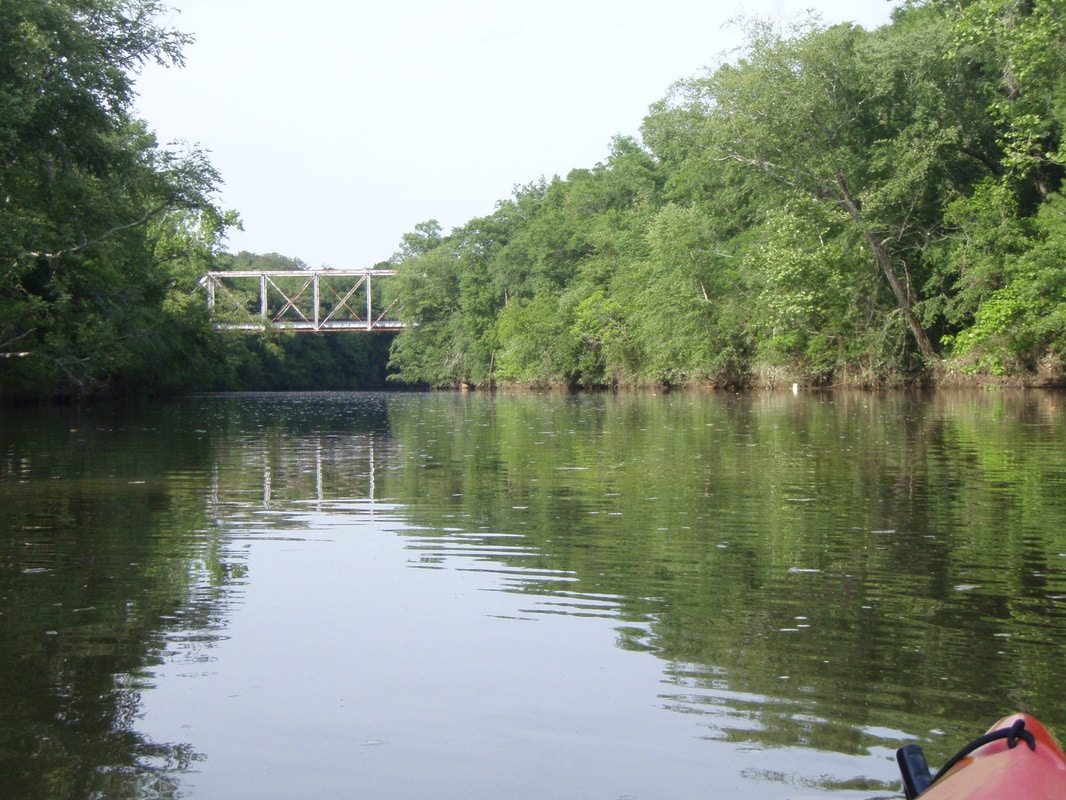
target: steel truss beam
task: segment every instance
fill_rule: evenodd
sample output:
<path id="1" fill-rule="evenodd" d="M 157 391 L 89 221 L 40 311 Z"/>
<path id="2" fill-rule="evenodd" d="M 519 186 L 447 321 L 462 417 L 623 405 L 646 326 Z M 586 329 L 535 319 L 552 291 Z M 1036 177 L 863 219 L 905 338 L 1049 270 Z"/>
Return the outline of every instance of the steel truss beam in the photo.
<path id="1" fill-rule="evenodd" d="M 206 289 L 208 309 L 214 314 L 219 290 L 235 300 L 239 311 L 245 302 L 233 293 L 254 280 L 258 287 L 258 315 L 244 305 L 251 319 L 236 321 L 216 321 L 213 326 L 218 330 L 252 331 L 285 330 L 304 332 L 337 331 L 394 331 L 405 327 L 403 322 L 387 318 L 392 306 L 377 313 L 373 310 L 372 278 L 395 275 L 395 270 L 365 270 L 225 271 L 208 273 L 199 281 Z M 365 307 L 353 301 L 360 289 L 365 291 Z M 281 279 L 301 279 L 294 289 Z M 271 301 L 281 302 L 280 309 L 271 314 Z M 333 296 L 323 305 L 323 290 Z"/>

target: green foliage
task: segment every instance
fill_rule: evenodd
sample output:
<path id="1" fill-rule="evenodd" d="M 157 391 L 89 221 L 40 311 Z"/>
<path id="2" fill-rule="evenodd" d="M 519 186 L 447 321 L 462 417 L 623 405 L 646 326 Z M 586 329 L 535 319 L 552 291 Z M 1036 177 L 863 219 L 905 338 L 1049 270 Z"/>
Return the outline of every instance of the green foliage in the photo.
<path id="1" fill-rule="evenodd" d="M 625 379 L 630 344 L 623 305 L 598 288 L 577 303 L 573 311 L 573 322 L 569 331 L 576 345 L 577 358 L 575 366 L 581 383 L 592 386 L 616 385 Z"/>
<path id="2" fill-rule="evenodd" d="M 758 282 L 754 286 L 753 335 L 759 346 L 761 358 L 769 364 L 778 366 L 801 365 L 803 373 L 816 382 L 829 382 L 836 366 L 860 355 L 853 351 L 854 337 L 862 328 L 859 315 L 862 297 L 871 289 L 861 281 L 873 277 L 867 273 L 853 274 L 848 267 L 850 259 L 845 240 L 833 234 L 830 226 L 820 228 L 817 238 L 809 234 L 803 218 L 787 211 L 770 214 L 761 230 L 760 240 L 747 257 L 750 271 Z"/>
<path id="3" fill-rule="evenodd" d="M 213 196 L 219 177 L 200 151 L 160 147 L 142 124 L 129 117 L 135 71 L 148 61 L 178 65 L 187 36 L 155 25 L 161 6 L 151 0 L 62 2 L 28 1 L 0 5 L 0 197 L 0 357 L 0 391 L 6 397 L 92 396 L 107 391 L 172 390 L 184 386 L 203 361 L 205 316 L 192 314 L 179 296 L 192 291 L 199 269 L 215 254 L 224 229 L 237 221 L 214 207 Z"/>
<path id="4" fill-rule="evenodd" d="M 1013 243 L 1013 252 L 1006 251 L 1010 257 L 999 260 L 989 255 L 990 246 L 985 246 L 984 259 L 973 271 L 979 277 L 985 277 L 983 298 L 975 304 L 972 323 L 953 339 L 954 352 L 970 372 L 986 371 L 997 376 L 1046 370 L 1061 374 L 1066 363 L 1066 269 L 1066 198 L 1056 194 L 1041 208 L 1038 216 L 1030 222 L 1031 236 L 1024 238 L 1018 233 L 1016 224 L 1003 238 L 1005 245 Z"/>
<path id="5" fill-rule="evenodd" d="M 446 386 L 466 381 L 465 356 L 459 346 L 463 339 L 457 335 L 460 321 L 460 259 L 452 241 L 438 242 L 432 240 L 413 250 L 397 266 L 397 273 L 391 290 L 400 301 L 398 312 L 400 317 L 409 326 L 398 336 L 389 362 L 407 382 Z"/>
<path id="6" fill-rule="evenodd" d="M 556 296 L 542 292 L 530 299 L 517 298 L 509 303 L 498 316 L 497 336 L 503 344 L 496 360 L 495 377 L 500 381 L 531 385 L 572 385 L 576 381 L 574 360 L 576 345 L 572 331 L 574 324 Z"/>
<path id="7" fill-rule="evenodd" d="M 646 380 L 675 386 L 691 379 L 726 384 L 741 384 L 744 367 L 734 364 L 747 330 L 735 308 L 740 289 L 734 257 L 717 251 L 712 222 L 702 210 L 667 203 L 649 223 L 646 234 L 648 255 L 619 274 L 614 290 L 629 311 L 627 318 L 642 355 L 629 369 Z"/>
<path id="8" fill-rule="evenodd" d="M 680 81 L 644 120 L 641 141 L 618 139 L 605 163 L 519 188 L 494 214 L 400 256 L 399 268 L 410 276 L 399 294 L 413 323 L 392 349 L 397 376 L 439 384 L 507 382 L 580 386 L 705 383 L 743 386 L 758 380 L 878 383 L 916 380 L 943 359 L 998 373 L 1050 375 L 1062 361 L 1061 238 L 1058 221 L 1066 16 L 1060 2 L 982 0 L 966 3 L 913 0 L 896 9 L 892 24 L 871 32 L 852 25 L 822 26 L 815 17 L 783 29 L 761 20 L 747 23 L 747 44 L 738 57 L 701 76 Z"/>
<path id="9" fill-rule="evenodd" d="M 1015 178 L 1039 182 L 1043 194 L 1052 188 L 1047 181 L 1059 182 L 1066 156 L 1062 149 L 1061 132 L 1063 121 L 1063 77 L 1066 73 L 1066 5 L 1060 0 L 980 0 L 967 5 L 955 22 L 956 45 L 960 52 L 979 53 L 989 61 L 998 77 L 988 111 L 998 133 L 1000 145 L 1004 151 L 1003 166 Z"/>

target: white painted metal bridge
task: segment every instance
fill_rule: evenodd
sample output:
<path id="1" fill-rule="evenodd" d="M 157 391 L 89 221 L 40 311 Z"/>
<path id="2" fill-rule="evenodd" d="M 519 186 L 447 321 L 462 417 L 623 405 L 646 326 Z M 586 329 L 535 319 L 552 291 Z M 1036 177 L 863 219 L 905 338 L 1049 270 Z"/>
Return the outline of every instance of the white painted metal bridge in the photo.
<path id="1" fill-rule="evenodd" d="M 217 330 L 242 331 L 284 330 L 302 332 L 343 331 L 395 331 L 405 327 L 404 323 L 388 317 L 393 306 L 375 308 L 372 278 L 395 275 L 395 271 L 386 269 L 346 270 L 264 270 L 208 272 L 199 282 L 206 288 L 208 306 Z"/>

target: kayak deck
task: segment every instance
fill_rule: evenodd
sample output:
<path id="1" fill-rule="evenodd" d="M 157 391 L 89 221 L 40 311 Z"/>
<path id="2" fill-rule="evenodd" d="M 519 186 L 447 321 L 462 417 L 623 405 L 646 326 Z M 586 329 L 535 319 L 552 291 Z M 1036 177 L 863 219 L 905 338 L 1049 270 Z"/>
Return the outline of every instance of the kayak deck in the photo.
<path id="1" fill-rule="evenodd" d="M 1017 714 L 999 720 L 986 734 L 964 750 L 934 777 L 930 777 L 919 750 L 914 745 L 897 751 L 907 797 L 931 800 L 1066 800 L 1066 756 L 1046 727 L 1031 715 Z"/>

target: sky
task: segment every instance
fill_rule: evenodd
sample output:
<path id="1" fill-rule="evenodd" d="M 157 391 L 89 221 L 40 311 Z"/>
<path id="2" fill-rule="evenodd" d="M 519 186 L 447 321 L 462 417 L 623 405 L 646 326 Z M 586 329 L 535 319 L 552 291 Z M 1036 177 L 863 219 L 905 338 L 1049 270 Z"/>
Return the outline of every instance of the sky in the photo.
<path id="1" fill-rule="evenodd" d="M 239 212 L 245 229 L 229 234 L 226 250 L 283 254 L 315 267 L 368 268 L 391 257 L 418 223 L 436 219 L 445 233 L 489 213 L 517 187 L 606 161 L 614 136 L 636 136 L 651 104 L 665 97 L 674 83 L 720 63 L 744 39 L 740 27 L 729 21 L 747 17 L 789 21 L 814 9 L 826 23 L 852 21 L 870 29 L 889 22 L 893 0 L 379 0 L 165 0 L 170 9 L 157 21 L 196 37 L 185 50 L 184 68 L 146 67 L 137 78 L 137 111 L 163 144 L 178 141 L 204 149 L 223 177 L 219 205 Z"/>

